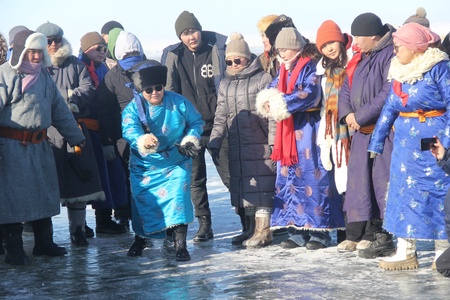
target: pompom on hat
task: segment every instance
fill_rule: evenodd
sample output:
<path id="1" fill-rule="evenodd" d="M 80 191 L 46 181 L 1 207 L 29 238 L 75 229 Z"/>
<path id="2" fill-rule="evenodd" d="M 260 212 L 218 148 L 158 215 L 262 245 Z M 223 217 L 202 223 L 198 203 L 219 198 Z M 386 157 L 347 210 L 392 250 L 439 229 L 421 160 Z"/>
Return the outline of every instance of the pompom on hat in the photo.
<path id="1" fill-rule="evenodd" d="M 102 36 L 97 32 L 88 32 L 90 33 L 86 33 L 80 40 L 81 50 L 84 52 L 88 50 L 91 47 L 98 44 L 102 44 L 106 46 L 106 43 Z"/>
<path id="2" fill-rule="evenodd" d="M 132 81 L 134 85 L 135 90 L 139 93 L 150 87 L 157 85 L 161 85 L 165 86 L 167 81 L 167 67 L 155 60 L 143 60 L 143 61 L 135 65 L 129 70 L 127 71 L 127 75 Z"/>
<path id="3" fill-rule="evenodd" d="M 276 49 L 280 49 L 301 50 L 306 44 L 306 42 L 302 36 L 297 30 L 296 28 L 292 27 L 286 27 L 281 29 L 281 30 L 278 34 L 275 41 L 275 47 Z"/>
<path id="4" fill-rule="evenodd" d="M 422 7 L 418 7 L 415 14 L 409 17 L 405 20 L 404 24 L 410 23 L 412 22 L 417 23 L 423 26 L 428 28 L 430 27 L 430 23 L 428 19 L 426 17 L 427 14 L 425 9 Z"/>
<path id="5" fill-rule="evenodd" d="M 417 52 L 425 52 L 430 45 L 435 43 L 440 40 L 439 35 L 433 32 L 428 28 L 415 22 L 411 22 L 403 25 L 395 32 L 393 33 L 394 43 L 405 47 L 412 51 Z"/>
<path id="6" fill-rule="evenodd" d="M 318 29 L 316 38 L 316 42 L 318 50 L 322 53 L 322 49 L 324 45 L 330 42 L 339 42 L 343 44 L 348 50 L 351 46 L 353 38 L 347 34 L 343 34 L 340 28 L 334 21 L 330 20 L 325 20 Z"/>
<path id="7" fill-rule="evenodd" d="M 388 27 L 382 24 L 381 19 L 376 15 L 369 12 L 361 14 L 355 18 L 351 25 L 351 34 L 354 36 L 378 36 L 376 35 L 382 36 L 388 31 Z"/>
<path id="8" fill-rule="evenodd" d="M 187 11 L 183 11 L 178 17 L 175 23 L 175 30 L 178 38 L 180 38 L 183 31 L 187 29 L 195 29 L 201 31 L 202 31 L 202 27 L 197 19 L 194 14 Z"/>
<path id="9" fill-rule="evenodd" d="M 39 26 L 35 31 L 43 34 L 47 37 L 52 36 L 62 37 L 64 34 L 64 32 L 62 28 L 57 25 L 53 23 L 48 22 Z"/>
<path id="10" fill-rule="evenodd" d="M 251 58 L 251 52 L 247 43 L 241 33 L 233 32 L 230 36 L 230 41 L 227 45 L 225 55 L 226 59 L 227 57 L 236 56 L 243 57 L 249 59 Z"/>
<path id="11" fill-rule="evenodd" d="M 102 26 L 101 30 L 101 34 L 109 34 L 110 31 L 115 28 L 119 28 L 123 30 L 124 30 L 124 27 L 118 22 L 113 20 L 108 22 L 107 22 Z"/>
<path id="12" fill-rule="evenodd" d="M 43 50 L 42 67 L 48 67 L 52 65 L 50 57 L 47 50 L 47 39 L 44 34 L 35 32 L 30 30 L 25 30 L 17 33 L 14 39 L 14 46 L 11 57 L 9 63 L 12 68 L 17 70 L 20 66 L 22 64 L 23 58 L 28 49 Z"/>

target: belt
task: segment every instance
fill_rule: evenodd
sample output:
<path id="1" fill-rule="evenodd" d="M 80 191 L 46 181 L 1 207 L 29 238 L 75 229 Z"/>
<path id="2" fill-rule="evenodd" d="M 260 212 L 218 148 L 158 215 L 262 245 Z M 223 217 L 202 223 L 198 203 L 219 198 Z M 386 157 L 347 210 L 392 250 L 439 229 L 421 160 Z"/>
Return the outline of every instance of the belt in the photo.
<path id="1" fill-rule="evenodd" d="M 37 131 L 31 131 L 19 130 L 7 127 L 0 126 L 0 137 L 8 138 L 9 139 L 13 139 L 21 141 L 21 144 L 25 146 L 30 142 L 34 144 L 38 144 L 42 142 L 46 137 L 47 135 L 47 129 L 45 129 Z"/>
<path id="2" fill-rule="evenodd" d="M 98 131 L 99 131 L 99 124 L 98 120 L 94 119 L 87 118 L 83 118 L 81 119 L 77 119 L 77 122 L 80 123 L 84 123 L 89 130 Z"/>
<path id="3" fill-rule="evenodd" d="M 307 112 L 312 112 L 319 111 L 322 109 L 320 107 L 316 107 L 314 108 L 310 108 L 304 111 Z"/>
<path id="4" fill-rule="evenodd" d="M 372 125 L 361 126 L 359 130 L 358 131 L 364 134 L 372 134 L 374 130 L 375 126 L 375 124 L 370 124 Z"/>
<path id="5" fill-rule="evenodd" d="M 412 118 L 418 118 L 421 123 L 423 123 L 425 122 L 427 117 L 434 117 L 443 115 L 446 111 L 447 110 L 444 109 L 440 110 L 432 110 L 428 111 L 418 110 L 415 112 L 400 112 L 399 115 L 403 117 Z"/>

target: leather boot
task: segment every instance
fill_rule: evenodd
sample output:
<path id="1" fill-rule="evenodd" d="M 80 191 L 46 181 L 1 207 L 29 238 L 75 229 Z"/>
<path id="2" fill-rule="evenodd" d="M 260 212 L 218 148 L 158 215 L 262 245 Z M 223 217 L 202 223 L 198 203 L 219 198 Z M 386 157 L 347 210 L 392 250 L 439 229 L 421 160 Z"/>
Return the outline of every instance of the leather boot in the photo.
<path id="1" fill-rule="evenodd" d="M 126 226 L 118 224 L 112 220 L 112 210 L 110 209 L 96 209 L 95 211 L 96 227 L 96 233 L 99 234 L 122 234 L 127 233 L 127 229 Z"/>
<path id="2" fill-rule="evenodd" d="M 374 235 L 374 241 L 366 249 L 362 249 L 358 251 L 359 257 L 366 258 L 374 258 L 382 256 L 389 256 L 395 252 L 395 246 L 393 240 L 392 235 L 386 232 L 375 232 Z"/>
<path id="3" fill-rule="evenodd" d="M 135 239 L 127 254 L 127 256 L 132 257 L 141 256 L 143 251 L 147 246 L 147 239 L 144 238 L 137 235 L 135 235 Z"/>
<path id="4" fill-rule="evenodd" d="M 82 226 L 77 226 L 75 232 L 70 235 L 72 243 L 78 246 L 87 246 L 89 243 L 86 236 L 84 231 L 83 230 Z"/>
<path id="5" fill-rule="evenodd" d="M 256 225 L 254 235 L 249 239 L 244 241 L 242 244 L 247 247 L 263 247 L 267 246 L 271 244 L 273 239 L 272 234 L 270 228 L 270 215 L 266 215 L 260 216 L 256 215 L 255 219 L 256 221 Z"/>
<path id="6" fill-rule="evenodd" d="M 86 209 L 85 204 L 80 205 L 84 207 L 77 207 L 73 204 L 67 204 L 67 210 L 69 222 L 69 227 L 71 242 L 78 246 L 84 246 L 88 245 L 87 237 L 85 233 L 86 219 Z"/>
<path id="7" fill-rule="evenodd" d="M 174 228 L 174 239 L 176 255 L 176 261 L 187 261 L 191 260 L 190 254 L 189 253 L 187 249 L 186 242 L 187 228 L 189 227 L 186 225 L 179 225 L 175 227 Z"/>
<path id="8" fill-rule="evenodd" d="M 410 239 L 398 238 L 397 244 L 397 248 L 396 253 L 392 256 L 388 258 L 384 259 L 379 263 L 379 267 L 386 270 L 397 270 L 418 269 L 418 263 L 416 251 L 416 240 Z"/>
<path id="9" fill-rule="evenodd" d="M 166 231 L 166 236 L 163 242 L 164 247 L 169 248 L 173 248 L 174 246 L 174 229 L 172 228 L 167 228 Z"/>
<path id="10" fill-rule="evenodd" d="M 44 255 L 53 257 L 60 256 L 67 254 L 66 248 L 57 246 L 53 241 L 53 231 L 51 217 L 33 221 L 32 220 L 32 225 L 34 234 L 34 238 L 35 244 L 33 250 L 33 255 L 40 256 Z"/>
<path id="11" fill-rule="evenodd" d="M 207 216 L 202 216 L 198 217 L 199 225 L 199 229 L 197 233 L 195 235 L 193 239 L 194 242 L 202 242 L 207 241 L 214 238 L 213 237 L 212 227 L 211 220 L 211 215 L 205 215 Z"/>
<path id="12" fill-rule="evenodd" d="M 15 223 L 13 224 L 5 224 L 1 226 L 4 238 L 5 247 L 6 249 L 6 253 L 5 262 L 14 265 L 25 265 L 32 264 L 28 257 L 25 253 L 23 248 L 23 244 L 22 235 L 23 228 L 21 223 Z"/>
<path id="13" fill-rule="evenodd" d="M 250 216 L 246 216 L 246 221 L 247 227 L 245 231 L 241 234 L 232 238 L 232 244 L 238 244 L 242 245 L 243 242 L 248 239 L 252 237 L 254 233 L 256 224 L 255 217 L 254 215 Z"/>

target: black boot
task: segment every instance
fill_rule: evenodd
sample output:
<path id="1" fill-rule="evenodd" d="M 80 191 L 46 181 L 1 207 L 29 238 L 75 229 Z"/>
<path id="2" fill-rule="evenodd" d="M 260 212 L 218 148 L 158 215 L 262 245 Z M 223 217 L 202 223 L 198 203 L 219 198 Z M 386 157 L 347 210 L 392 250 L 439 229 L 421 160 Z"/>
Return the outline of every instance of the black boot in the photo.
<path id="1" fill-rule="evenodd" d="M 245 215 L 245 209 L 243 207 L 239 207 L 238 209 L 237 207 L 237 214 L 239 215 L 242 227 L 242 232 L 248 231 L 247 230 L 249 225 L 248 222 L 248 216 Z"/>
<path id="2" fill-rule="evenodd" d="M 94 230 L 87 225 L 87 223 L 85 223 L 85 234 L 86 238 L 93 238 L 94 236 Z"/>
<path id="3" fill-rule="evenodd" d="M 336 232 L 337 238 L 337 244 L 339 244 L 344 241 L 346 240 L 346 231 L 344 230 L 337 230 L 337 234 Z"/>
<path id="4" fill-rule="evenodd" d="M 250 216 L 247 216 L 245 217 L 246 219 L 245 223 L 247 224 L 247 227 L 245 231 L 241 234 L 232 238 L 232 244 L 238 244 L 242 245 L 242 244 L 245 240 L 250 239 L 253 235 L 255 231 L 255 226 L 256 224 L 254 215 Z"/>
<path id="5" fill-rule="evenodd" d="M 96 223 L 96 233 L 99 234 L 120 234 L 127 233 L 127 228 L 123 225 L 117 224 L 117 223 L 113 221 L 111 217 L 112 213 L 111 209 L 96 209 L 95 211 Z"/>
<path id="6" fill-rule="evenodd" d="M 199 229 L 195 235 L 193 239 L 194 242 L 203 242 L 213 238 L 213 235 L 211 221 L 211 215 L 205 215 L 207 216 L 202 216 L 198 217 L 199 225 Z"/>
<path id="7" fill-rule="evenodd" d="M 373 234 L 375 239 L 369 247 L 365 249 L 359 250 L 358 255 L 363 258 L 374 258 L 382 256 L 389 256 L 394 253 L 396 249 L 394 244 L 392 235 L 386 232 L 378 232 Z"/>
<path id="8" fill-rule="evenodd" d="M 53 257 L 60 256 L 67 254 L 66 248 L 57 246 L 53 241 L 53 233 L 52 222 L 50 217 L 43 219 L 32 221 L 32 225 L 34 234 L 34 238 L 35 244 L 33 250 L 33 255 L 40 256 L 44 255 Z"/>
<path id="9" fill-rule="evenodd" d="M 1 228 L 0 229 L 0 255 L 6 254 L 5 253 L 4 245 L 3 241 L 4 243 L 3 232 Z"/>
<path id="10" fill-rule="evenodd" d="M 71 239 L 71 242 L 78 246 L 87 246 L 89 243 L 85 234 L 83 231 L 81 226 L 77 226 L 76 229 L 75 233 L 73 233 L 70 235 Z"/>
<path id="11" fill-rule="evenodd" d="M 137 235 L 135 235 L 135 239 L 127 254 L 127 256 L 132 257 L 140 256 L 142 255 L 142 251 L 146 248 L 147 244 L 147 240 Z"/>
<path id="12" fill-rule="evenodd" d="M 174 228 L 174 239 L 176 255 L 176 261 L 187 261 L 191 260 L 191 258 L 186 246 L 187 225 L 179 225 Z"/>
<path id="13" fill-rule="evenodd" d="M 174 228 L 169 228 L 167 229 L 166 230 L 166 236 L 163 242 L 164 247 L 169 248 L 175 247 L 174 246 Z"/>
<path id="14" fill-rule="evenodd" d="M 21 223 L 16 223 L 12 224 L 6 224 L 1 226 L 4 238 L 5 247 L 6 249 L 6 253 L 5 262 L 14 265 L 27 265 L 31 263 L 28 257 L 25 253 L 23 248 L 23 244 L 22 235 L 23 228 Z"/>

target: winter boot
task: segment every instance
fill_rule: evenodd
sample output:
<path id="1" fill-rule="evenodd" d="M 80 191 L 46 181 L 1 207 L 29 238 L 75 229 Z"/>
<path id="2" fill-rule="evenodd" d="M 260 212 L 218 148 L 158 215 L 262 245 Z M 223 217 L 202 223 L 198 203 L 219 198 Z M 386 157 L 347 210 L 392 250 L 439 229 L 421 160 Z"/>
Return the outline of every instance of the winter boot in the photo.
<path id="1" fill-rule="evenodd" d="M 193 239 L 194 242 L 204 242 L 213 239 L 213 234 L 211 220 L 211 215 L 205 215 L 207 216 L 202 216 L 198 217 L 199 224 L 199 228 Z"/>
<path id="2" fill-rule="evenodd" d="M 338 244 L 337 248 L 338 252 L 351 252 L 355 251 L 358 243 L 354 241 L 349 240 L 345 240 Z"/>
<path id="3" fill-rule="evenodd" d="M 398 238 L 397 249 L 396 253 L 392 256 L 383 260 L 379 262 L 379 267 L 386 270 L 397 270 L 418 269 L 418 263 L 416 251 L 416 241 L 412 239 L 408 239 Z"/>
<path id="4" fill-rule="evenodd" d="M 346 231 L 344 230 L 337 230 L 336 236 L 337 240 L 337 244 L 339 244 L 344 241 L 346 240 Z"/>
<path id="5" fill-rule="evenodd" d="M 167 248 L 173 248 L 174 246 L 174 229 L 172 228 L 167 228 L 166 231 L 166 236 L 163 242 L 163 246 Z"/>
<path id="6" fill-rule="evenodd" d="M 447 249 L 447 250 L 442 253 L 436 261 L 435 263 L 436 267 L 436 270 L 441 274 L 446 277 L 450 277 L 450 248 Z"/>
<path id="7" fill-rule="evenodd" d="M 1 255 L 5 254 L 4 243 L 3 232 L 1 228 L 1 225 L 0 227 L 0 255 Z"/>
<path id="8" fill-rule="evenodd" d="M 272 234 L 270 228 L 270 220 L 271 210 L 266 212 L 268 213 L 262 212 L 258 209 L 255 216 L 255 220 L 256 222 L 254 235 L 250 239 L 246 240 L 241 244 L 246 247 L 263 247 L 267 246 L 271 244 L 273 239 Z"/>
<path id="9" fill-rule="evenodd" d="M 31 263 L 28 257 L 25 253 L 23 248 L 23 244 L 22 235 L 23 228 L 21 223 L 16 223 L 12 224 L 5 224 L 0 226 L 3 234 L 6 251 L 5 262 L 14 265 L 27 265 Z"/>
<path id="10" fill-rule="evenodd" d="M 255 229 L 256 222 L 254 212 L 253 215 L 246 215 L 245 219 L 246 219 L 245 223 L 247 226 L 243 232 L 243 233 L 232 238 L 232 244 L 237 244 L 242 245 L 243 242 L 253 236 Z M 247 212 L 250 213 L 250 211 Z"/>
<path id="11" fill-rule="evenodd" d="M 50 217 L 43 219 L 32 221 L 32 225 L 34 234 L 34 238 L 35 244 L 33 250 L 33 255 L 40 256 L 44 255 L 53 257 L 66 255 L 68 253 L 64 247 L 60 247 L 53 242 L 53 234 L 52 221 Z"/>
<path id="12" fill-rule="evenodd" d="M 176 261 L 187 261 L 191 260 L 191 258 L 186 245 L 187 225 L 179 225 L 174 228 L 174 239 L 176 255 Z"/>
<path id="13" fill-rule="evenodd" d="M 369 248 L 372 243 L 372 241 L 366 240 L 361 240 L 356 246 L 356 250 L 363 250 Z"/>
<path id="14" fill-rule="evenodd" d="M 242 232 L 245 232 L 247 230 L 248 226 L 247 219 L 247 215 L 244 208 L 242 207 L 236 207 L 235 209 L 236 213 L 239 216 L 242 228 Z"/>
<path id="15" fill-rule="evenodd" d="M 67 203 L 67 210 L 69 222 L 69 227 L 71 242 L 78 246 L 87 246 L 88 242 L 85 234 L 86 216 L 86 203 Z"/>
<path id="16" fill-rule="evenodd" d="M 96 233 L 99 234 L 122 234 L 127 233 L 127 228 L 123 225 L 118 224 L 112 220 L 112 213 L 111 209 L 96 209 L 95 211 L 96 223 Z"/>
<path id="17" fill-rule="evenodd" d="M 82 226 L 77 226 L 75 232 L 70 234 L 71 240 L 72 243 L 78 246 L 87 246 L 89 243 L 85 234 L 83 230 Z"/>
<path id="18" fill-rule="evenodd" d="M 86 222 L 85 223 L 85 234 L 87 238 L 93 238 L 94 236 L 94 230 L 88 226 Z"/>
<path id="19" fill-rule="evenodd" d="M 135 239 L 127 254 L 127 256 L 132 257 L 140 256 L 142 255 L 142 251 L 147 247 L 147 239 L 139 236 L 137 235 L 135 235 Z"/>
<path id="20" fill-rule="evenodd" d="M 436 240 L 434 241 L 435 245 L 435 256 L 434 260 L 432 264 L 432 270 L 436 270 L 436 262 L 439 257 L 448 249 L 450 248 L 450 243 L 447 241 L 449 240 Z"/>
<path id="21" fill-rule="evenodd" d="M 374 234 L 375 240 L 371 243 L 369 247 L 358 251 L 359 256 L 363 258 L 374 258 L 382 256 L 389 256 L 395 252 L 395 246 L 393 240 L 392 235 L 386 232 L 378 232 Z"/>

